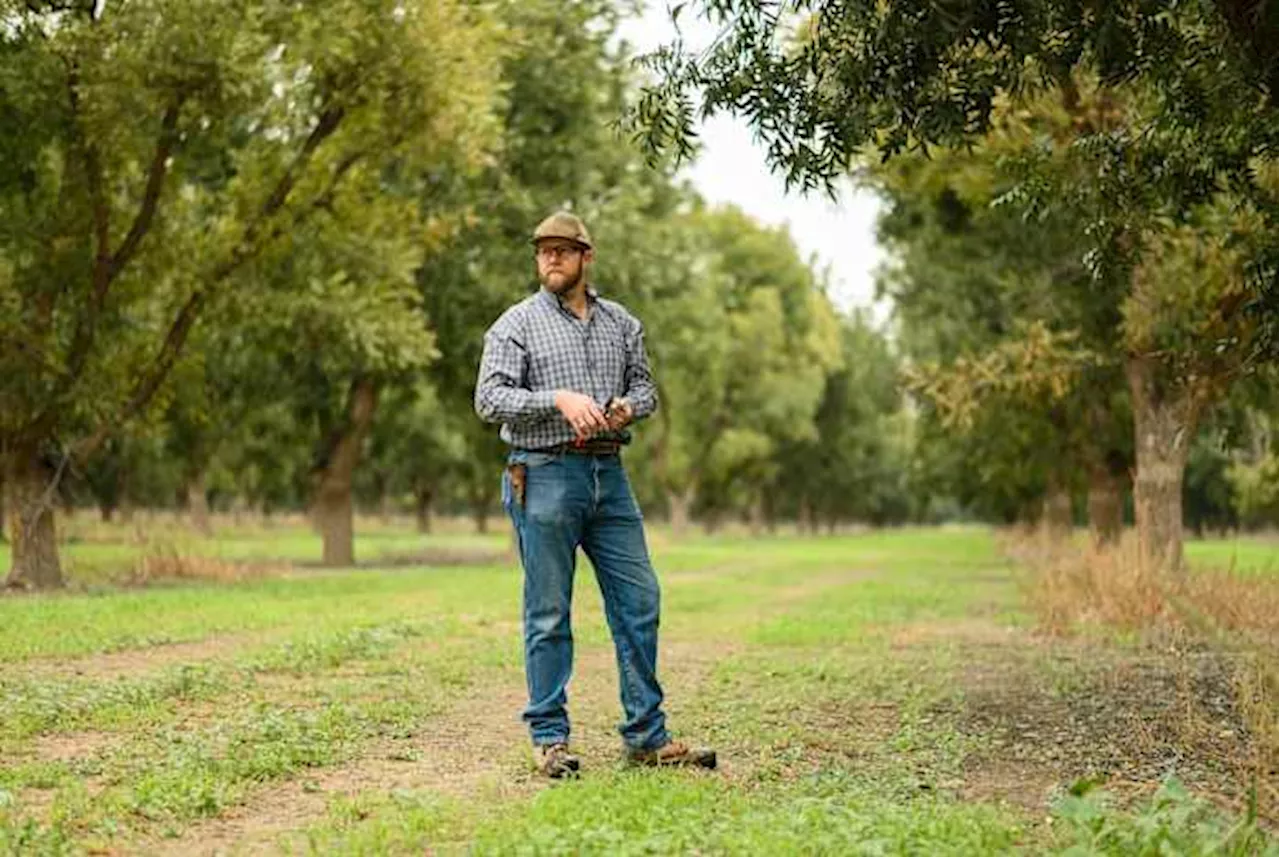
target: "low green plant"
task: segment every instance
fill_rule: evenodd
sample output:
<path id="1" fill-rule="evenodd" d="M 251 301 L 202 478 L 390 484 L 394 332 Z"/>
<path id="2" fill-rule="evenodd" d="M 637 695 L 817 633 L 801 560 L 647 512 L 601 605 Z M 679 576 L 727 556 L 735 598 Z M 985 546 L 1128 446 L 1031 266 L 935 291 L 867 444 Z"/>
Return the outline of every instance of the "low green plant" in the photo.
<path id="1" fill-rule="evenodd" d="M 1056 817 L 1067 824 L 1067 838 L 1062 854 L 1072 857 L 1164 857 L 1168 855 L 1240 857 L 1277 853 L 1277 839 L 1259 826 L 1254 810 L 1235 820 L 1228 818 L 1207 801 L 1191 795 L 1176 778 L 1168 778 L 1145 807 L 1130 813 L 1117 811 L 1108 793 L 1086 782 L 1075 785 L 1057 806 Z"/>

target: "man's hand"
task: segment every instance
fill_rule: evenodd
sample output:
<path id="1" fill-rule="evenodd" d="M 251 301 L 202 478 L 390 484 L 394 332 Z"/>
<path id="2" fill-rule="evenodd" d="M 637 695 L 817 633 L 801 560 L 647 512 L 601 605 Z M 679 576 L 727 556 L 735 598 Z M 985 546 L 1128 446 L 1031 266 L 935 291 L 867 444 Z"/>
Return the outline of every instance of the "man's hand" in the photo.
<path id="1" fill-rule="evenodd" d="M 609 429 L 610 425 L 604 413 L 590 396 L 567 390 L 556 391 L 555 400 L 556 406 L 574 430 L 578 441 L 586 440 L 597 433 Z"/>
<path id="2" fill-rule="evenodd" d="M 629 424 L 634 417 L 634 410 L 629 400 L 625 398 L 616 398 L 610 401 L 606 414 L 609 429 L 613 431 L 619 431 Z"/>

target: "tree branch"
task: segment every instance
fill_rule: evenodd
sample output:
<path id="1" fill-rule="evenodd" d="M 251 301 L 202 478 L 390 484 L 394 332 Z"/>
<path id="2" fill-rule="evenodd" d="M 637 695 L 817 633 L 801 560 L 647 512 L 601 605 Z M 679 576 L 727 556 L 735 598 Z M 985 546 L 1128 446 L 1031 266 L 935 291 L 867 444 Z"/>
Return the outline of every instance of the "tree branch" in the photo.
<path id="1" fill-rule="evenodd" d="M 226 278 L 249 258 L 261 226 L 284 205 L 300 174 L 323 141 L 335 132 L 345 114 L 345 109 L 340 106 L 333 106 L 322 112 L 317 124 L 292 162 L 281 177 L 254 220 L 248 226 L 228 259 L 212 273 L 211 283 L 216 283 Z M 278 229 L 273 231 L 272 236 L 280 234 Z"/>
<path id="2" fill-rule="evenodd" d="M 302 171 L 322 142 L 335 132 L 345 114 L 345 108 L 338 106 L 330 106 L 320 116 L 317 124 L 265 203 L 257 219 L 246 234 L 256 233 L 256 227 L 264 220 L 272 215 L 282 207 Z"/>
<path id="3" fill-rule="evenodd" d="M 289 223 L 278 223 L 265 240 L 267 244 L 287 231 L 302 225 L 318 210 L 328 208 L 332 201 L 340 181 L 354 165 L 368 153 L 364 151 L 355 151 L 344 157 L 338 164 L 326 188 L 307 205 L 298 209 Z"/>
<path id="4" fill-rule="evenodd" d="M 91 272 L 91 290 L 89 303 L 84 312 L 79 314 L 69 349 L 66 372 L 51 395 L 48 410 L 53 408 L 57 399 L 79 378 L 94 338 L 98 314 L 110 284 L 109 209 L 104 193 L 102 168 L 96 145 L 85 137 L 80 126 L 79 71 L 78 66 L 74 60 L 68 63 L 67 88 L 75 146 L 81 153 L 85 171 L 91 211 L 92 230 L 95 247 L 94 260 Z"/>
<path id="5" fill-rule="evenodd" d="M 138 212 L 122 244 L 110 258 L 108 279 L 113 280 L 134 256 L 141 241 L 151 226 L 167 173 L 168 161 L 177 140 L 176 126 L 185 97 L 185 93 L 177 93 L 162 116 L 160 133 L 149 169 L 147 182 Z"/>
<path id="6" fill-rule="evenodd" d="M 211 272 L 209 279 L 189 296 L 175 317 L 158 352 L 133 387 L 122 413 L 133 416 L 145 409 L 167 377 L 178 358 L 202 308 L 217 286 L 251 257 L 258 231 L 263 223 L 282 208 L 302 172 L 322 142 L 336 131 L 345 113 L 342 107 L 331 107 L 322 113 L 319 120 L 300 150 L 278 181 L 255 218 L 248 226 L 229 258 Z M 76 445 L 75 454 L 81 457 L 91 455 L 109 436 L 113 425 L 104 421 L 92 434 Z M 329 184 L 332 190 L 337 179 Z"/>
<path id="7" fill-rule="evenodd" d="M 132 391 L 122 412 L 128 418 L 142 411 L 164 382 L 177 359 L 208 295 L 208 288 L 195 290 L 183 305 L 171 325 L 161 347 L 148 370 L 139 379 Z M 72 453 L 82 460 L 97 450 L 110 434 L 113 427 L 109 421 L 103 421 L 92 434 L 75 445 Z"/>

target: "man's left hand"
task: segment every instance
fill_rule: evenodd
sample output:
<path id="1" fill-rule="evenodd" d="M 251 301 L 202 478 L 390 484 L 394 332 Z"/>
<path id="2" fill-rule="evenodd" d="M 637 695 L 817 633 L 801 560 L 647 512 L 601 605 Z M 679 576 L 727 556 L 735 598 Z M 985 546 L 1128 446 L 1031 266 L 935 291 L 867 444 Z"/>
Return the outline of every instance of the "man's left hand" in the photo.
<path id="1" fill-rule="evenodd" d="M 625 398 L 615 398 L 610 402 L 606 414 L 606 418 L 611 431 L 620 431 L 632 421 L 634 413 L 631 403 Z"/>

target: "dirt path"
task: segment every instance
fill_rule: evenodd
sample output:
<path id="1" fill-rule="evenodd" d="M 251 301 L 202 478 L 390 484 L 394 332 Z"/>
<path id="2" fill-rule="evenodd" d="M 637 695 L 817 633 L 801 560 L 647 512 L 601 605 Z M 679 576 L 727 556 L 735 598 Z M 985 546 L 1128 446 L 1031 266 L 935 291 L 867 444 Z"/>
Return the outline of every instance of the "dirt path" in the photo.
<path id="1" fill-rule="evenodd" d="M 229 659 L 247 650 L 283 639 L 287 636 L 283 631 L 216 634 L 197 641 L 173 643 L 151 644 L 141 647 L 66 659 L 39 658 L 6 669 L 12 677 L 40 680 L 71 677 L 108 680 L 158 671 L 171 666 Z"/>
<path id="2" fill-rule="evenodd" d="M 376 741 L 363 747 L 358 759 L 291 780 L 267 785 L 242 805 L 213 820 L 190 826 L 180 838 L 142 843 L 145 854 L 175 855 L 278 854 L 284 841 L 304 846 L 303 830 L 324 818 L 333 799 L 371 793 L 383 795 L 398 791 L 428 791 L 452 798 L 505 802 L 526 797 L 549 785 L 531 772 L 527 734 L 518 716 L 526 698 L 522 671 L 510 668 L 479 682 L 456 705 L 426 722 L 419 733 L 408 739 Z M 576 750 L 582 756 L 585 774 L 620 765 L 620 747 L 614 726 L 620 715 L 613 650 L 610 644 L 580 647 L 569 692 Z M 693 694 L 717 661 L 733 651 L 729 646 L 677 644 L 663 647 L 663 681 L 674 712 Z"/>
<path id="3" fill-rule="evenodd" d="M 262 787 L 245 802 L 214 819 L 189 826 L 179 838 L 140 843 L 149 855 L 278 854 L 283 843 L 305 844 L 302 834 L 307 827 L 324 819 L 333 799 L 364 794 L 384 795 L 398 791 L 427 791 L 457 799 L 483 798 L 488 802 L 506 802 L 528 796 L 549 785 L 531 772 L 527 733 L 518 715 L 526 700 L 522 669 L 510 668 L 486 675 L 447 710 L 430 718 L 412 738 L 377 741 L 362 746 L 358 757 L 344 764 Z M 575 749 L 582 758 L 585 772 L 613 769 L 622 763 L 616 727 L 621 715 L 613 647 L 608 641 L 586 644 L 580 640 L 569 695 Z M 719 661 L 737 652 L 738 645 L 725 641 L 663 639 L 660 668 L 671 726 L 678 736 L 698 740 L 699 736 L 680 730 L 692 724 L 681 715 Z M 780 589 L 766 613 L 771 614 L 826 590 L 869 577 L 872 573 L 861 569 L 817 573 Z M 575 628 L 605 625 L 597 598 L 575 605 Z M 739 768 L 750 764 L 744 754 L 741 762 L 722 753 L 722 776 L 742 776 Z"/>

